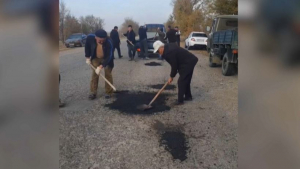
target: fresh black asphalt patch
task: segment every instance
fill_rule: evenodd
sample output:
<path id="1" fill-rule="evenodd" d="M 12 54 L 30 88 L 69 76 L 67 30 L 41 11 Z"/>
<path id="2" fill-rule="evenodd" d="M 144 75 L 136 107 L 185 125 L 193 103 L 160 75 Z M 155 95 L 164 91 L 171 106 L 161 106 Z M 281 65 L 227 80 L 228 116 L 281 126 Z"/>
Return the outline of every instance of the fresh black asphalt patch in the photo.
<path id="1" fill-rule="evenodd" d="M 162 134 L 161 139 L 160 141 L 162 145 L 164 145 L 166 150 L 171 154 L 174 159 L 178 159 L 182 161 L 186 160 L 187 158 L 187 151 L 188 149 L 186 139 L 184 133 L 183 133 L 180 131 L 166 131 L 166 132 Z"/>
<path id="2" fill-rule="evenodd" d="M 154 130 L 156 130 L 158 135 L 159 135 L 160 139 L 159 138 L 160 146 L 164 147 L 166 151 L 167 151 L 172 155 L 173 159 L 183 161 L 187 159 L 187 152 L 189 148 L 188 145 L 187 141 L 186 136 L 182 131 L 183 131 L 183 126 L 179 125 L 176 126 L 166 125 L 161 122 L 157 120 L 156 120 L 152 127 L 153 127 Z"/>
<path id="3" fill-rule="evenodd" d="M 161 64 L 156 62 L 148 62 L 150 63 L 145 63 L 146 66 L 161 66 Z"/>
<path id="4" fill-rule="evenodd" d="M 118 90 L 112 93 L 119 94 L 129 93 L 129 90 Z"/>
<path id="5" fill-rule="evenodd" d="M 155 85 L 150 85 L 149 87 L 153 88 L 154 89 L 160 89 L 165 85 L 163 84 L 159 84 Z M 173 90 L 177 87 L 175 85 L 167 85 L 164 90 Z"/>
<path id="6" fill-rule="evenodd" d="M 156 93 L 139 92 L 131 93 L 127 93 L 125 92 L 121 94 L 116 94 L 115 97 L 116 99 L 111 103 L 105 105 L 105 107 L 107 107 L 113 110 L 117 110 L 121 112 L 122 113 L 134 115 L 140 114 L 138 115 L 148 115 L 160 112 L 167 111 L 171 109 L 170 107 L 166 105 L 166 100 L 168 99 L 168 95 L 163 93 L 159 95 L 152 105 L 153 107 L 154 108 L 150 109 L 144 111 L 137 108 L 138 107 L 145 104 L 149 104 L 156 94 Z"/>

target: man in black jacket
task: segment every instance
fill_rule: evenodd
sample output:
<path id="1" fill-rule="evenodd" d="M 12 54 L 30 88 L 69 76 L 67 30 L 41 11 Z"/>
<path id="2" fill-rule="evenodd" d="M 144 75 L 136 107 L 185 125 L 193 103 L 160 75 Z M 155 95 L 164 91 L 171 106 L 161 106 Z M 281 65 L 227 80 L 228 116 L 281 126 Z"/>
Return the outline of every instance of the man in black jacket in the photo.
<path id="1" fill-rule="evenodd" d="M 178 26 L 175 27 L 176 35 L 176 41 L 178 45 L 179 47 L 180 45 L 180 37 L 181 33 L 178 27 Z"/>
<path id="2" fill-rule="evenodd" d="M 121 55 L 120 44 L 121 44 L 118 31 L 118 27 L 116 25 L 113 30 L 112 30 L 110 34 L 110 38 L 112 39 L 114 48 L 113 50 L 114 52 L 116 48 L 117 49 L 119 58 L 120 58 L 124 57 Z"/>
<path id="3" fill-rule="evenodd" d="M 130 58 L 129 62 L 130 60 L 131 62 L 134 58 L 135 54 L 135 48 L 134 44 L 136 43 L 135 36 L 136 36 L 134 31 L 132 30 L 132 26 L 130 25 L 128 25 L 128 29 L 127 33 L 126 33 L 123 35 L 127 37 L 127 41 L 129 41 L 127 45 L 128 49 L 128 54 Z"/>
<path id="4" fill-rule="evenodd" d="M 165 40 L 168 39 L 168 43 L 177 43 L 176 32 L 176 30 L 172 29 L 171 26 L 168 26 L 168 30 L 166 34 Z"/>
<path id="5" fill-rule="evenodd" d="M 144 26 L 140 26 L 139 31 L 140 46 L 141 50 L 141 54 L 143 58 L 144 59 L 148 60 L 149 59 L 148 55 L 148 51 L 147 36 L 147 28 L 145 24 Z"/>
<path id="6" fill-rule="evenodd" d="M 113 44 L 112 40 L 108 37 L 106 31 L 105 31 L 101 29 L 97 31 L 96 30 L 95 34 L 89 34 L 87 37 L 85 48 L 85 52 L 86 62 L 88 65 L 92 64 L 96 69 L 92 74 L 92 78 L 91 82 L 90 87 L 91 94 L 89 95 L 89 99 L 92 100 L 96 98 L 100 71 L 104 68 L 105 74 L 105 78 L 113 85 L 112 70 L 114 66 L 114 59 Z M 113 93 L 113 89 L 105 82 L 105 90 L 106 94 L 105 97 L 106 99 L 110 98 L 111 94 Z"/>
<path id="7" fill-rule="evenodd" d="M 180 76 L 178 80 L 178 100 L 177 105 L 182 105 L 184 101 L 184 100 L 188 101 L 192 100 L 192 97 L 190 85 L 195 65 L 197 64 L 198 60 L 198 58 L 194 55 L 188 51 L 184 49 L 179 47 L 178 45 L 173 43 L 164 45 L 161 41 L 156 41 L 153 45 L 154 49 L 154 53 L 158 52 L 171 66 L 171 70 L 170 77 L 168 81 L 170 83 L 172 82 L 177 73 L 178 72 Z"/>

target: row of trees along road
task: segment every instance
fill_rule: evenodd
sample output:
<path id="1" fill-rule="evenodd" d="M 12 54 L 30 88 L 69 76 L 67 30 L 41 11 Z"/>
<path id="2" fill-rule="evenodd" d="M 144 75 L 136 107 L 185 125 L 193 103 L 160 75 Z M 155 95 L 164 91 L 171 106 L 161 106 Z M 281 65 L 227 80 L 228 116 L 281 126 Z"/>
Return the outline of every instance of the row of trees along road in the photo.
<path id="1" fill-rule="evenodd" d="M 104 24 L 104 20 L 99 17 L 96 17 L 92 15 L 82 16 L 79 18 L 77 18 L 71 14 L 69 9 L 68 9 L 63 1 L 60 2 L 59 17 L 59 38 L 63 43 L 67 37 L 74 33 L 81 33 L 88 34 L 94 32 L 99 29 L 103 28 Z"/>
<path id="2" fill-rule="evenodd" d="M 238 0 L 171 0 L 171 4 L 173 7 L 173 12 L 169 17 L 165 24 L 166 27 L 170 25 L 173 27 L 177 26 L 180 28 L 182 35 L 186 36 L 192 31 L 197 31 L 206 32 L 206 26 L 210 26 L 214 17 L 218 15 L 238 15 Z"/>

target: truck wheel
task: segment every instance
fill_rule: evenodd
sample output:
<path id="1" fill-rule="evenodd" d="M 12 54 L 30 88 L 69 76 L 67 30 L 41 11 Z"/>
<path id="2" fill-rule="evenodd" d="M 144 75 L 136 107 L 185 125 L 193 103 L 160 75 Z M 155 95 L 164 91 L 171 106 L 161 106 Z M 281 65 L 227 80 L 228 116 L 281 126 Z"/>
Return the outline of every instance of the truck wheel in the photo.
<path id="1" fill-rule="evenodd" d="M 236 65 L 232 63 L 231 64 L 228 60 L 228 55 L 226 52 L 225 54 L 222 61 L 222 74 L 225 76 L 230 76 L 234 74 L 235 73 L 234 69 L 235 70 Z"/>
<path id="2" fill-rule="evenodd" d="M 210 52 L 209 57 L 209 66 L 212 67 L 216 67 L 217 66 L 216 63 L 214 63 L 212 62 L 213 58 L 212 59 L 212 54 Z"/>

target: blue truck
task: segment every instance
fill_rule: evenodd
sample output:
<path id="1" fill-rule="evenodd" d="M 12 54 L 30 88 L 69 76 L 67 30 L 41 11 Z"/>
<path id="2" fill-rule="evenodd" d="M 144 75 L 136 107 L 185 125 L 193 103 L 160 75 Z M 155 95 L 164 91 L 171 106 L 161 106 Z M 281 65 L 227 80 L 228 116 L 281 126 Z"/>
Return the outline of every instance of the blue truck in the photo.
<path id="1" fill-rule="evenodd" d="M 157 29 L 160 28 L 164 34 L 166 34 L 166 30 L 164 25 L 162 24 L 146 24 L 147 30 L 147 40 L 148 48 L 148 52 L 152 52 L 152 54 L 154 50 L 153 45 L 153 44 L 157 39 L 158 41 L 158 36 Z M 140 49 L 140 43 L 138 39 L 135 44 L 135 46 L 137 50 L 137 51 L 139 55 Z"/>

